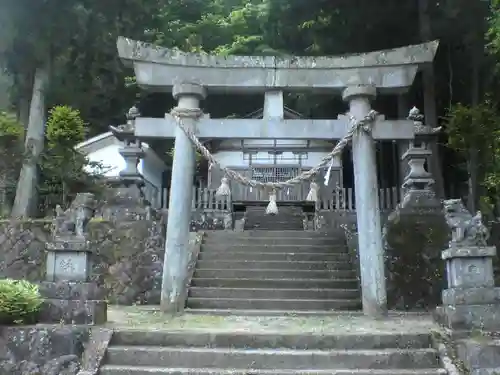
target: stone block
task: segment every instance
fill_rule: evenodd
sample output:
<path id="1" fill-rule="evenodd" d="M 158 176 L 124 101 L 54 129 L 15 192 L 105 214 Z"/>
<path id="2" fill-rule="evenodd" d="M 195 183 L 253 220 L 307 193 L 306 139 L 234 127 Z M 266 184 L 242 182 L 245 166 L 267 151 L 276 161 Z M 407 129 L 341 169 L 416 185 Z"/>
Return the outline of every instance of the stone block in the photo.
<path id="1" fill-rule="evenodd" d="M 107 319 L 107 302 L 100 300 L 72 300 L 46 299 L 42 306 L 39 317 L 41 322 L 46 323 L 82 324 L 93 325 L 106 323 Z"/>
<path id="2" fill-rule="evenodd" d="M 45 298 L 50 299 L 73 300 L 100 300 L 104 298 L 105 292 L 95 283 L 89 282 L 60 281 L 56 282 L 43 282 L 39 284 L 41 295 Z"/>
<path id="3" fill-rule="evenodd" d="M 475 288 L 452 288 L 443 290 L 442 297 L 443 305 L 471 305 L 494 304 L 500 304 L 500 288 L 482 287 Z"/>
<path id="4" fill-rule="evenodd" d="M 91 268 L 92 268 L 90 256 L 91 254 L 86 251 L 76 251 L 71 250 L 67 251 L 49 251 L 47 255 L 47 280 L 52 282 L 67 280 L 84 282 L 88 280 Z"/>
<path id="5" fill-rule="evenodd" d="M 467 330 L 478 329 L 488 331 L 497 331 L 500 326 L 500 305 L 491 303 L 492 304 L 482 304 L 468 305 L 464 304 L 460 305 L 443 305 L 439 312 L 441 323 L 449 328 L 457 330 Z"/>
<path id="6" fill-rule="evenodd" d="M 494 287 L 494 281 L 492 259 L 496 252 L 495 247 L 458 247 L 456 248 L 450 248 L 442 252 L 442 257 L 446 262 L 448 288 L 463 288 L 486 287 Z"/>
<path id="7" fill-rule="evenodd" d="M 500 369 L 500 341 L 486 336 L 477 336 L 477 333 L 474 337 L 470 337 L 463 339 L 456 340 L 455 345 L 458 355 L 460 359 L 471 373 L 486 374 L 488 369 Z"/>

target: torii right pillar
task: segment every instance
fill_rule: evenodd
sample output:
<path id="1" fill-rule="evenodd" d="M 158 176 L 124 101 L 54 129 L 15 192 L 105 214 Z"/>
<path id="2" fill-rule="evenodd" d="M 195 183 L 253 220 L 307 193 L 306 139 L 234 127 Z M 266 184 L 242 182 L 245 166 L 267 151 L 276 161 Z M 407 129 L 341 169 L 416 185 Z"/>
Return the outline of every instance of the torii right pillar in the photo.
<path id="1" fill-rule="evenodd" d="M 384 252 L 382 238 L 381 217 L 379 204 L 377 172 L 376 163 L 375 144 L 370 132 L 359 129 L 355 133 L 352 140 L 352 147 L 355 183 L 355 194 L 358 236 L 358 250 L 360 267 L 363 313 L 368 316 L 375 317 L 384 316 L 387 312 L 387 296 L 385 275 Z M 376 87 L 369 85 L 350 85 L 343 91 L 343 99 L 349 103 L 349 113 L 358 121 L 364 119 L 371 111 L 371 100 L 376 97 Z"/>

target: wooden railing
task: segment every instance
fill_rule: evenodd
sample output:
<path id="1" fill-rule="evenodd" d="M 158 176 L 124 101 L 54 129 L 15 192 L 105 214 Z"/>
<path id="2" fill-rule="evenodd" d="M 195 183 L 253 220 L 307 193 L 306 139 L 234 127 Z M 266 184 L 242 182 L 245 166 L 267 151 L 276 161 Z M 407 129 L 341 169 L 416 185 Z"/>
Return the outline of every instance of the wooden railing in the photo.
<path id="1" fill-rule="evenodd" d="M 352 188 L 340 188 L 329 197 L 320 197 L 320 201 L 316 203 L 316 210 L 335 211 L 349 211 L 356 212 L 356 204 L 354 196 L 354 192 Z M 395 187 L 389 188 L 379 189 L 379 202 L 381 210 L 393 210 L 400 201 L 401 194 L 399 189 Z"/>
<path id="2" fill-rule="evenodd" d="M 201 188 L 193 187 L 193 193 L 192 210 L 221 211 L 228 211 L 232 209 L 230 197 L 220 197 L 216 196 L 216 189 Z M 340 188 L 329 197 L 320 197 L 320 201 L 316 203 L 316 210 L 335 211 L 348 211 L 355 212 L 356 207 L 353 190 L 352 188 Z M 391 210 L 395 208 L 400 200 L 400 190 L 396 187 L 379 189 L 379 201 L 381 210 Z M 163 202 L 163 208 L 168 208 L 168 192 L 166 188 L 162 190 L 163 197 L 157 200 Z M 280 191 L 277 198 L 279 204 L 280 201 L 292 201 L 286 193 L 286 191 Z M 264 195 L 263 191 L 259 196 L 263 201 L 268 199 L 268 194 Z"/>
<path id="3" fill-rule="evenodd" d="M 217 189 L 199 188 L 193 187 L 192 196 L 193 196 L 192 205 L 192 210 L 219 211 L 229 211 L 232 209 L 231 204 L 231 198 L 226 196 L 219 197 L 215 195 Z M 163 203 L 163 208 L 168 208 L 169 202 L 169 193 L 167 189 L 163 189 L 163 196 L 161 200 Z"/>

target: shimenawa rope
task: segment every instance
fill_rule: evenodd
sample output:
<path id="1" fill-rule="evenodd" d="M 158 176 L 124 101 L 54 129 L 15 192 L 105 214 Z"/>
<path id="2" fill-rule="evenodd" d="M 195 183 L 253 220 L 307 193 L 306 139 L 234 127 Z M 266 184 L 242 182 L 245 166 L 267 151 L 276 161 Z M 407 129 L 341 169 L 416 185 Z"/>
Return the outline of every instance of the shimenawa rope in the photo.
<path id="1" fill-rule="evenodd" d="M 351 127 L 346 135 L 339 141 L 328 155 L 324 156 L 318 165 L 286 181 L 280 182 L 263 182 L 247 178 L 239 173 L 228 168 L 221 166 L 206 147 L 199 140 L 192 130 L 183 124 L 183 118 L 199 119 L 203 114 L 202 109 L 197 109 L 175 107 L 171 111 L 171 115 L 175 118 L 177 124 L 181 129 L 210 164 L 210 168 L 215 165 L 224 172 L 225 176 L 221 181 L 221 185 L 217 190 L 216 195 L 221 196 L 226 196 L 230 195 L 229 178 L 234 181 L 252 188 L 270 189 L 270 202 L 266 209 L 266 214 L 277 214 L 278 210 L 276 202 L 276 192 L 281 189 L 290 187 L 303 181 L 309 180 L 319 172 L 325 166 L 330 163 L 325 179 L 325 185 L 327 185 L 335 156 L 339 155 L 342 151 L 352 139 L 355 132 L 359 130 L 369 133 L 371 132 L 373 122 L 376 120 L 377 112 L 373 110 L 368 113 L 363 119 L 358 120 L 351 115 L 349 119 Z M 318 185 L 313 181 L 307 200 L 316 201 L 318 198 Z"/>

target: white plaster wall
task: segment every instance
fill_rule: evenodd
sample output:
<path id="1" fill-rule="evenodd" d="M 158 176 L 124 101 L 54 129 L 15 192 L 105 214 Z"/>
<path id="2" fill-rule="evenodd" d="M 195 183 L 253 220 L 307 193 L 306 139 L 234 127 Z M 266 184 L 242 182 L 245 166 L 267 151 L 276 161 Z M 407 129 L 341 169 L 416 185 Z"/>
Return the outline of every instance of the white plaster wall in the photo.
<path id="1" fill-rule="evenodd" d="M 243 161 L 243 152 L 233 151 L 221 151 L 214 154 L 215 159 L 224 167 L 240 167 L 248 166 L 248 161 Z"/>
<path id="2" fill-rule="evenodd" d="M 113 145 L 109 145 L 87 155 L 89 161 L 101 163 L 105 168 L 106 170 L 104 174 L 107 177 L 119 177 L 119 172 L 125 168 L 125 161 L 118 151 L 122 146 L 118 144 Z M 162 174 L 166 166 L 152 151 L 146 149 L 146 157 L 140 161 L 138 165 L 138 169 L 145 179 L 158 188 L 161 188 L 162 184 Z M 90 172 L 93 171 L 91 167 L 87 165 L 86 170 Z"/>
<path id="3" fill-rule="evenodd" d="M 144 160 L 141 161 L 141 167 L 140 172 L 143 176 L 148 181 L 158 188 L 161 188 L 162 184 L 162 175 L 165 169 L 166 169 L 166 165 L 161 160 L 153 151 L 146 150 L 146 154 Z"/>
<path id="4" fill-rule="evenodd" d="M 107 177 L 117 177 L 120 171 L 125 168 L 125 162 L 121 155 L 120 155 L 118 151 L 121 146 L 117 145 L 109 145 L 96 151 L 92 152 L 87 155 L 88 160 L 91 162 L 101 163 L 106 170 L 104 174 Z M 89 172 L 92 172 L 92 168 L 88 165 L 85 169 Z M 141 162 L 137 168 L 142 169 Z"/>

